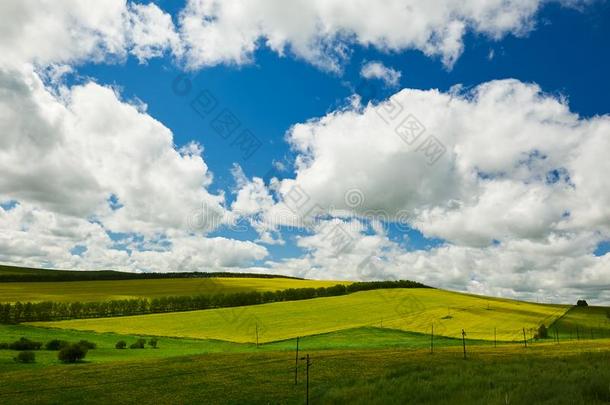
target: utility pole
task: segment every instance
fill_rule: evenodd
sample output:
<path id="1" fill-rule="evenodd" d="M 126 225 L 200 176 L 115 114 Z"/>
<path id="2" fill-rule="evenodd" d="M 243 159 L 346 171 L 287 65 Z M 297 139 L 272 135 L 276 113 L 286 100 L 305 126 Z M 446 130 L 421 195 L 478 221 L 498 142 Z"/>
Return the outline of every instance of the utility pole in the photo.
<path id="1" fill-rule="evenodd" d="M 298 371 L 298 365 L 299 341 L 299 337 L 297 337 L 296 344 L 295 366 L 295 374 L 294 381 L 295 385 L 297 385 Z"/>
<path id="2" fill-rule="evenodd" d="M 310 360 L 309 354 L 307 354 L 306 357 L 302 357 L 301 360 L 306 360 L 306 405 L 309 405 L 309 369 L 312 364 Z"/>
<path id="3" fill-rule="evenodd" d="M 523 332 L 524 342 L 525 348 L 527 348 L 527 339 L 526 335 L 525 328 L 523 328 Z"/>
<path id="4" fill-rule="evenodd" d="M 466 358 L 466 346 L 465 339 L 466 333 L 463 328 L 462 330 L 463 348 L 463 354 L 465 360 Z"/>

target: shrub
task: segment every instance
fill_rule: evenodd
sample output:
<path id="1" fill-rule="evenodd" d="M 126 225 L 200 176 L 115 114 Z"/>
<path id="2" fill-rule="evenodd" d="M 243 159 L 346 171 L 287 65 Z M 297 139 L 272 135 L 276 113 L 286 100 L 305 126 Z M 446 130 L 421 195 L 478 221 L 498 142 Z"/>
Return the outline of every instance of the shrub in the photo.
<path id="1" fill-rule="evenodd" d="M 130 347 L 132 349 L 143 349 L 146 343 L 146 340 L 144 339 L 138 339 L 135 343 L 131 344 Z"/>
<path id="2" fill-rule="evenodd" d="M 91 342 L 86 340 L 80 340 L 78 343 L 78 345 L 83 346 L 81 347 L 88 349 L 86 350 L 96 349 L 97 347 L 96 343 Z"/>
<path id="3" fill-rule="evenodd" d="M 0 343 L 0 350 L 8 350 L 10 346 L 9 343 Z"/>
<path id="4" fill-rule="evenodd" d="M 578 300 L 577 302 L 577 306 L 582 307 L 586 307 L 588 306 L 588 302 L 587 304 L 586 300 Z"/>
<path id="5" fill-rule="evenodd" d="M 57 339 L 54 339 L 46 343 L 45 348 L 47 350 L 56 351 L 61 349 L 64 347 L 69 345 L 69 342 Z"/>
<path id="6" fill-rule="evenodd" d="M 84 347 L 78 344 L 71 344 L 61 349 L 58 354 L 58 359 L 65 363 L 74 363 L 83 359 L 84 359 L 87 353 L 87 348 Z"/>
<path id="7" fill-rule="evenodd" d="M 22 351 L 15 357 L 15 361 L 21 363 L 34 363 L 35 361 L 35 353 L 31 351 Z"/>
<path id="8" fill-rule="evenodd" d="M 116 349 L 125 349 L 127 345 L 125 341 L 121 340 L 122 341 L 118 341 L 115 346 Z"/>
<path id="9" fill-rule="evenodd" d="M 543 324 L 538 328 L 537 337 L 539 339 L 544 339 L 548 338 L 548 330 L 544 324 Z"/>
<path id="10" fill-rule="evenodd" d="M 154 338 L 151 338 L 148 343 L 148 345 L 155 349 L 157 348 L 158 343 L 158 339 Z"/>
<path id="11" fill-rule="evenodd" d="M 41 348 L 42 344 L 43 343 L 39 342 L 32 341 L 24 337 L 23 337 L 18 340 L 10 344 L 9 347 L 12 350 L 24 351 L 27 350 L 38 350 Z"/>

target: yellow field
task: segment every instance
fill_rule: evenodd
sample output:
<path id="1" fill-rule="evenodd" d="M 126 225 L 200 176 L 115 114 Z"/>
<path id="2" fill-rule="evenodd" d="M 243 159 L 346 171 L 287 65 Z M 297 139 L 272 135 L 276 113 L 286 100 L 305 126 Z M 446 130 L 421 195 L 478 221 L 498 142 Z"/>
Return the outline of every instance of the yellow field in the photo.
<path id="1" fill-rule="evenodd" d="M 121 280 L 99 281 L 41 282 L 12 282 L 0 283 L 0 302 L 4 302 L 77 301 L 85 302 L 137 298 L 152 298 L 164 296 L 182 296 L 202 294 L 231 293 L 249 291 L 273 291 L 291 288 L 328 287 L 341 283 L 350 284 L 346 282 L 290 279 L 284 278 L 183 278 L 178 279 Z"/>
<path id="2" fill-rule="evenodd" d="M 528 334 L 542 323 L 549 325 L 567 310 L 568 306 L 538 304 L 476 296 L 434 289 L 391 289 L 360 292 L 342 296 L 232 308 L 112 318 L 91 319 L 32 323 L 39 326 L 118 333 L 217 339 L 238 342 L 254 342 L 258 331 L 258 342 L 267 342 L 364 326 L 378 326 L 409 331 L 429 333 L 433 324 L 435 334 L 452 337 L 461 337 L 461 330 L 465 329 L 468 338 L 493 340 L 495 327 L 498 340 L 512 341 L 523 339 L 523 328 L 528 329 Z"/>

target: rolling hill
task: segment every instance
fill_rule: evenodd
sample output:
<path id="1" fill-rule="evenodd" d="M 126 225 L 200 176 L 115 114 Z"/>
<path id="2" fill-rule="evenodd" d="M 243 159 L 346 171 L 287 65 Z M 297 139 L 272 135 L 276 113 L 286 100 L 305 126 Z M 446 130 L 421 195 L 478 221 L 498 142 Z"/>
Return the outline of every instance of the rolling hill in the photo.
<path id="1" fill-rule="evenodd" d="M 256 341 L 269 342 L 366 326 L 375 326 L 419 333 L 430 333 L 433 324 L 437 335 L 461 338 L 461 332 L 464 328 L 469 339 L 494 340 L 494 330 L 498 340 L 511 341 L 522 340 L 524 327 L 529 339 L 533 331 L 542 323 L 549 325 L 566 312 L 569 306 L 530 303 L 503 299 L 485 297 L 427 288 L 364 291 L 341 296 L 229 308 L 111 318 L 88 319 L 32 323 L 37 326 L 105 332 L 224 340 L 243 343 Z"/>
<path id="2" fill-rule="evenodd" d="M 77 301 L 86 302 L 140 298 L 154 298 L 166 296 L 190 296 L 202 294 L 206 295 L 256 291 L 264 292 L 281 290 L 291 288 L 306 288 L 329 287 L 340 283 L 349 284 L 348 282 L 308 280 L 285 278 L 223 277 L 213 278 L 183 278 L 124 280 L 63 281 L 47 282 L 20 282 L 0 283 L 0 302 L 28 302 L 53 301 L 64 302 Z"/>

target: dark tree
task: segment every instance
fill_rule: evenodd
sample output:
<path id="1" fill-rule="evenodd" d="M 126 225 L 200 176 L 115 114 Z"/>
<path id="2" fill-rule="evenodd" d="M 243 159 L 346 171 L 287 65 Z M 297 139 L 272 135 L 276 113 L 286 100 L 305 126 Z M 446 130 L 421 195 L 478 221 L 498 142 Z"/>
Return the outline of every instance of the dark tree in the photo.
<path id="1" fill-rule="evenodd" d="M 151 338 L 148 343 L 148 345 L 152 347 L 154 349 L 156 349 L 158 344 L 158 339 L 154 338 Z"/>
<path id="2" fill-rule="evenodd" d="M 78 344 L 72 344 L 65 347 L 60 350 L 58 354 L 58 359 L 65 363 L 74 363 L 83 359 L 84 359 L 87 353 L 87 348 L 83 347 Z"/>
<path id="3" fill-rule="evenodd" d="M 69 345 L 69 342 L 57 339 L 54 339 L 46 343 L 45 348 L 47 350 L 56 351 L 61 349 L 64 347 Z"/>
<path id="4" fill-rule="evenodd" d="M 548 330 L 544 324 L 543 324 L 538 328 L 537 337 L 537 338 L 541 339 L 545 339 L 548 338 Z"/>
<path id="5" fill-rule="evenodd" d="M 23 363 L 34 363 L 35 361 L 35 353 L 31 351 L 23 351 L 19 353 L 18 354 L 14 359 L 16 362 Z"/>
<path id="6" fill-rule="evenodd" d="M 11 346 L 8 347 L 12 350 L 24 351 L 25 350 L 38 350 L 41 348 L 42 344 L 43 343 L 39 342 L 32 341 L 24 337 L 23 337 L 9 345 Z"/>
<path id="7" fill-rule="evenodd" d="M 578 300 L 577 302 L 577 306 L 582 307 L 587 307 L 588 305 L 586 301 L 587 300 Z"/>
<path id="8" fill-rule="evenodd" d="M 142 339 L 139 339 L 134 343 L 130 345 L 130 348 L 133 349 L 142 349 L 145 347 L 146 341 L 147 340 L 140 338 Z"/>
<path id="9" fill-rule="evenodd" d="M 122 341 L 118 341 L 115 346 L 116 349 L 125 349 L 127 345 L 125 341 L 121 340 Z"/>

